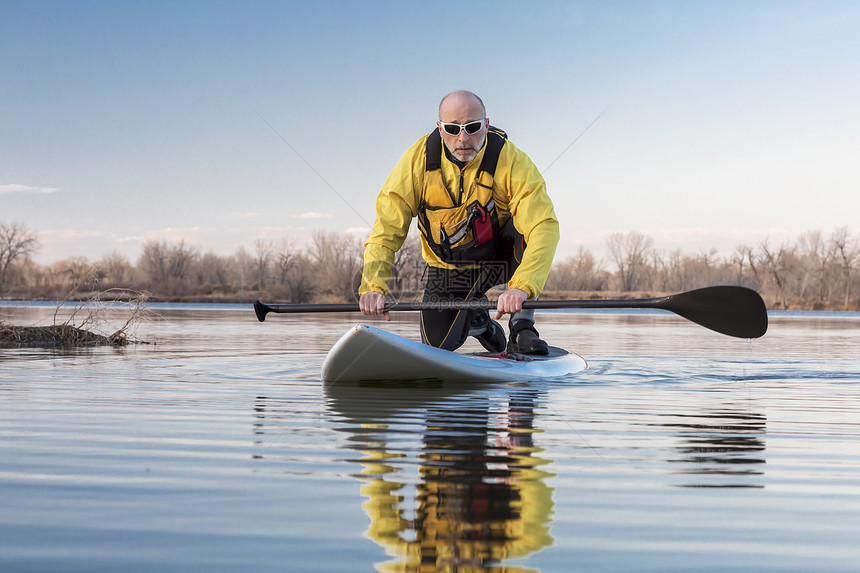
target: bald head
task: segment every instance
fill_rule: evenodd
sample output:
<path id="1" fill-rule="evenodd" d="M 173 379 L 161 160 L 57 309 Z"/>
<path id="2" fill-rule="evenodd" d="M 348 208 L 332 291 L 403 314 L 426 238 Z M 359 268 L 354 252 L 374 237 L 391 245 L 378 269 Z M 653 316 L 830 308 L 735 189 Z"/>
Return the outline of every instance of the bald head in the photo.
<path id="1" fill-rule="evenodd" d="M 466 163 L 475 158 L 485 143 L 489 122 L 483 102 L 476 94 L 461 89 L 445 96 L 440 103 L 438 128 L 444 144 L 453 157 L 459 161 Z M 480 122 L 480 130 L 472 132 L 466 132 L 465 125 Z M 443 128 L 443 124 L 456 124 L 450 133 Z"/>
<path id="2" fill-rule="evenodd" d="M 442 99 L 439 105 L 439 119 L 442 121 L 452 121 L 449 119 L 445 119 L 442 114 L 447 115 L 468 108 L 469 110 L 480 109 L 480 117 L 486 117 L 486 109 L 481 98 L 472 92 L 465 90 L 457 90 L 446 95 Z"/>

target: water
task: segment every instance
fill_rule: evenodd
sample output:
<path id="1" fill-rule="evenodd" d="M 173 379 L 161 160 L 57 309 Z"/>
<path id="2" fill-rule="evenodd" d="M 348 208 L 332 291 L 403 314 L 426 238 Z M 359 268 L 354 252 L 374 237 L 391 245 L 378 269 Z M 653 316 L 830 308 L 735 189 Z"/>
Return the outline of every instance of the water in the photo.
<path id="1" fill-rule="evenodd" d="M 773 313 L 769 334 L 753 343 L 718 335 L 667 313 L 546 312 L 539 315 L 540 332 L 553 344 L 575 349 L 590 362 L 586 371 L 566 379 L 475 386 L 323 387 L 318 370 L 328 347 L 359 318 L 355 315 L 277 316 L 258 324 L 250 307 L 158 305 L 161 318 L 145 324 L 137 335 L 157 344 L 69 351 L 0 349 L 0 571 L 858 571 L 860 547 L 860 314 Z M 46 306 L 0 306 L 0 318 L 28 324 L 48 321 L 54 309 Z M 416 315 L 401 312 L 385 328 L 415 338 Z"/>

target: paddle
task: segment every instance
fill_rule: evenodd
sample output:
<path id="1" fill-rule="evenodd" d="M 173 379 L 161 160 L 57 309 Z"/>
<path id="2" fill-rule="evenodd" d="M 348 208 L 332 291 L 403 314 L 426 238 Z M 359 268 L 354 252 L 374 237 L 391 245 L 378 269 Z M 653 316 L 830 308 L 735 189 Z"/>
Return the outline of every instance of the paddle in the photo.
<path id="1" fill-rule="evenodd" d="M 757 338 L 766 334 L 768 322 L 766 307 L 760 296 L 754 291 L 743 287 L 725 286 L 713 286 L 663 297 L 634 299 L 612 299 L 525 301 L 524 309 L 602 308 L 660 309 L 670 311 L 709 329 L 731 336 L 743 338 Z M 253 303 L 258 321 L 264 322 L 267 313 L 359 312 L 358 303 L 308 304 L 265 304 L 258 300 Z M 415 310 L 491 310 L 496 308 L 496 301 L 474 300 L 467 301 L 409 302 L 394 303 L 386 307 L 386 311 Z"/>

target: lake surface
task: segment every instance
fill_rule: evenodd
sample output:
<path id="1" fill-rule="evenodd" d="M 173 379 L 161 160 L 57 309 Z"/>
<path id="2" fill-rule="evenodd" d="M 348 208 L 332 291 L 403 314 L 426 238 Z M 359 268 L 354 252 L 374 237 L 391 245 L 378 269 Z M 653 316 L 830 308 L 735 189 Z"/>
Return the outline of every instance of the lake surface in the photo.
<path id="1" fill-rule="evenodd" d="M 260 324 L 248 305 L 152 305 L 161 316 L 142 325 L 137 336 L 156 344 L 79 350 L 0 349 L 0 571 L 566 571 L 860 571 L 860 313 L 772 313 L 769 334 L 752 342 L 719 335 L 664 312 L 551 311 L 538 314 L 538 328 L 549 343 L 575 350 L 588 359 L 588 370 L 568 378 L 505 384 L 404 387 L 327 387 L 318 376 L 327 349 L 360 317 L 356 315 L 277 315 Z M 49 324 L 54 310 L 47 305 L 0 305 L 0 318 L 20 324 Z M 417 314 L 399 313 L 375 325 L 417 339 Z"/>

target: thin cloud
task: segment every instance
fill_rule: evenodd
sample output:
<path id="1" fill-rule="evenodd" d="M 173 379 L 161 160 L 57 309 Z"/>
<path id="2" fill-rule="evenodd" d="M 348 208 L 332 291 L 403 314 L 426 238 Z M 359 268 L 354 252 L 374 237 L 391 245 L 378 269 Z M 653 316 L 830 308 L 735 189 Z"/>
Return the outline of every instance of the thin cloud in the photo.
<path id="1" fill-rule="evenodd" d="M 299 214 L 291 216 L 294 218 L 301 219 L 321 219 L 332 218 L 334 214 L 330 213 L 310 212 L 309 212 Z"/>
<path id="2" fill-rule="evenodd" d="M 22 193 L 31 194 L 48 194 L 56 192 L 60 190 L 60 188 L 52 187 L 43 187 L 26 185 L 10 183 L 11 184 L 0 184 L 0 194 Z"/>
<path id="3" fill-rule="evenodd" d="M 344 229 L 344 233 L 351 235 L 362 235 L 360 236 L 367 235 L 370 231 L 370 229 L 366 227 L 351 227 Z"/>

